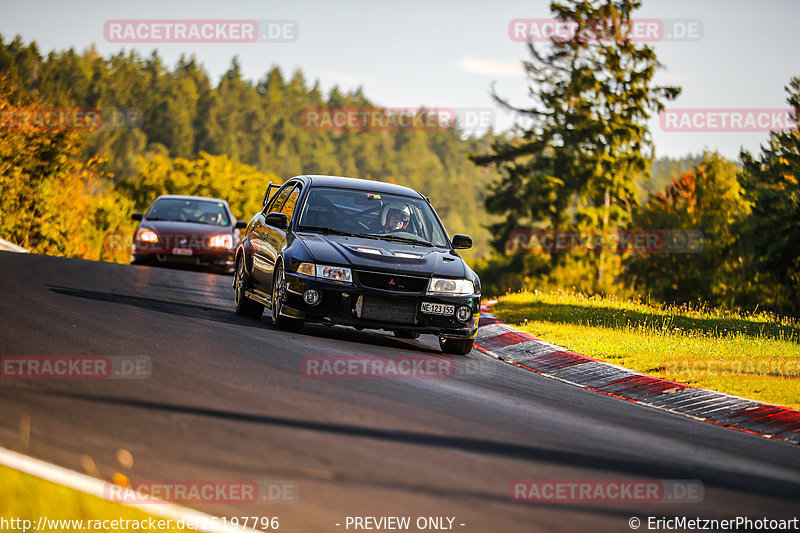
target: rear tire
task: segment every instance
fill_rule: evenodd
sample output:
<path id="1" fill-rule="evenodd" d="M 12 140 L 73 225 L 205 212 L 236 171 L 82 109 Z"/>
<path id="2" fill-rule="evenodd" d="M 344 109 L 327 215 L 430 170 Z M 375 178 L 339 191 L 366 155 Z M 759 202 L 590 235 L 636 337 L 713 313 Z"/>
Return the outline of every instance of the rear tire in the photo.
<path id="1" fill-rule="evenodd" d="M 263 305 L 250 299 L 246 296 L 247 284 L 247 279 L 244 267 L 244 259 L 241 255 L 237 260 L 234 276 L 235 304 L 235 310 L 237 314 L 248 317 L 258 319 L 262 316 L 264 309 Z"/>
<path id="2" fill-rule="evenodd" d="M 271 321 L 273 326 L 280 329 L 295 331 L 301 329 L 303 325 L 303 321 L 285 316 L 281 316 L 281 310 L 285 301 L 287 292 L 283 264 L 279 263 L 277 267 L 273 272 L 273 284 L 271 314 Z"/>
<path id="3" fill-rule="evenodd" d="M 440 347 L 443 353 L 457 355 L 466 355 L 472 350 L 474 342 L 473 338 L 465 339 L 458 339 L 444 338 L 440 337 L 439 340 Z"/>

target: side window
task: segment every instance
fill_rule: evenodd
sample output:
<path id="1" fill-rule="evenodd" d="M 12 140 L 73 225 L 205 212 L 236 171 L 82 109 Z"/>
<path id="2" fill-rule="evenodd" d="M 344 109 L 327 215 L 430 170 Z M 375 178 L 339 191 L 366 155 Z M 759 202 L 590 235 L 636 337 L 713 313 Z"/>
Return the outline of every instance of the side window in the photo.
<path id="1" fill-rule="evenodd" d="M 267 206 L 264 211 L 265 214 L 272 212 L 280 212 L 286 200 L 293 188 L 290 186 L 283 188 L 280 192 L 276 193 L 274 198 Z"/>
<path id="2" fill-rule="evenodd" d="M 295 210 L 296 209 L 297 201 L 301 191 L 300 187 L 294 187 L 288 197 L 288 198 L 280 211 L 285 214 L 288 220 L 291 221 Z"/>

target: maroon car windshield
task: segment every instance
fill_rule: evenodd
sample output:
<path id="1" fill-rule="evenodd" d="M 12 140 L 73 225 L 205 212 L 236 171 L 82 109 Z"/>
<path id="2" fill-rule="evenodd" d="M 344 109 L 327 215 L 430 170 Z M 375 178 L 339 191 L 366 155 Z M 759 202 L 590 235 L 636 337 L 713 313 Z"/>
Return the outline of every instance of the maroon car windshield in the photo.
<path id="1" fill-rule="evenodd" d="M 181 221 L 220 226 L 231 226 L 231 221 L 224 203 L 220 202 L 189 199 L 163 198 L 156 201 L 145 216 L 149 220 Z"/>

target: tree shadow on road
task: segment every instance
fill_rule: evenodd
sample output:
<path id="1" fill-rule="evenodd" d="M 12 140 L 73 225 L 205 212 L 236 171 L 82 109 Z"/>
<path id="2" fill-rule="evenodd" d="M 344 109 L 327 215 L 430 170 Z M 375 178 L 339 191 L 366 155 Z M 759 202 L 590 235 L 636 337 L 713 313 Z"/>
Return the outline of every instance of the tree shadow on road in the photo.
<path id="1" fill-rule="evenodd" d="M 643 461 L 624 458 L 626 452 L 622 449 L 618 458 L 606 453 L 591 454 L 560 449 L 550 449 L 539 446 L 479 438 L 390 429 L 310 420 L 299 420 L 285 417 L 158 402 L 132 398 L 124 398 L 65 392 L 47 392 L 51 394 L 84 400 L 100 404 L 125 406 L 159 412 L 175 413 L 223 420 L 316 432 L 383 442 L 433 448 L 439 448 L 526 461 L 584 468 L 614 474 L 643 476 L 649 479 L 700 479 L 706 487 L 714 487 L 752 494 L 759 494 L 782 500 L 795 501 L 800 491 L 800 482 L 764 475 L 749 474 L 715 467 L 672 462 Z"/>
<path id="2" fill-rule="evenodd" d="M 263 329 L 267 331 L 276 331 L 264 318 L 257 320 L 236 315 L 232 308 L 221 308 L 216 306 L 182 302 L 155 298 L 128 295 L 59 286 L 46 286 L 47 289 L 57 294 L 97 301 L 136 307 L 150 311 L 185 317 L 204 319 L 231 325 Z M 323 339 L 340 340 L 427 353 L 440 354 L 439 350 L 428 347 L 418 342 L 398 339 L 385 334 L 378 333 L 373 330 L 361 332 L 349 327 L 309 325 L 296 334 L 311 336 Z"/>

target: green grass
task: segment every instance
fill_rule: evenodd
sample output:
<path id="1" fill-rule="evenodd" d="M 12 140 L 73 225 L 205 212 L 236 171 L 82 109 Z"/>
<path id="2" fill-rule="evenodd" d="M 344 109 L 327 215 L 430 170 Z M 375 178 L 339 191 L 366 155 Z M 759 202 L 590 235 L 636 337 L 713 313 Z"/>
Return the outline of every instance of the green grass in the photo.
<path id="1" fill-rule="evenodd" d="M 35 528 L 41 515 L 50 519 L 114 520 L 118 519 L 131 520 L 147 520 L 151 515 L 137 509 L 118 503 L 109 502 L 97 497 L 80 492 L 0 465 L 0 517 L 5 519 L 16 518 L 26 519 L 32 522 L 31 531 L 38 533 L 78 532 L 82 530 L 68 527 L 51 527 L 42 532 L 36 532 Z M 141 530 L 112 528 L 101 531 L 134 531 L 141 533 Z M 22 528 L 2 527 L 2 532 L 22 531 Z M 182 531 L 176 528 L 174 519 L 171 523 L 172 527 L 162 531 Z M 86 528 L 82 531 L 90 531 Z"/>
<path id="2" fill-rule="evenodd" d="M 655 376 L 770 403 L 800 408 L 800 323 L 763 313 L 745 315 L 708 308 L 667 307 L 663 308 L 611 298 L 588 297 L 563 292 L 541 293 L 522 292 L 501 297 L 490 311 L 500 319 L 540 338 L 587 356 L 603 360 Z"/>

